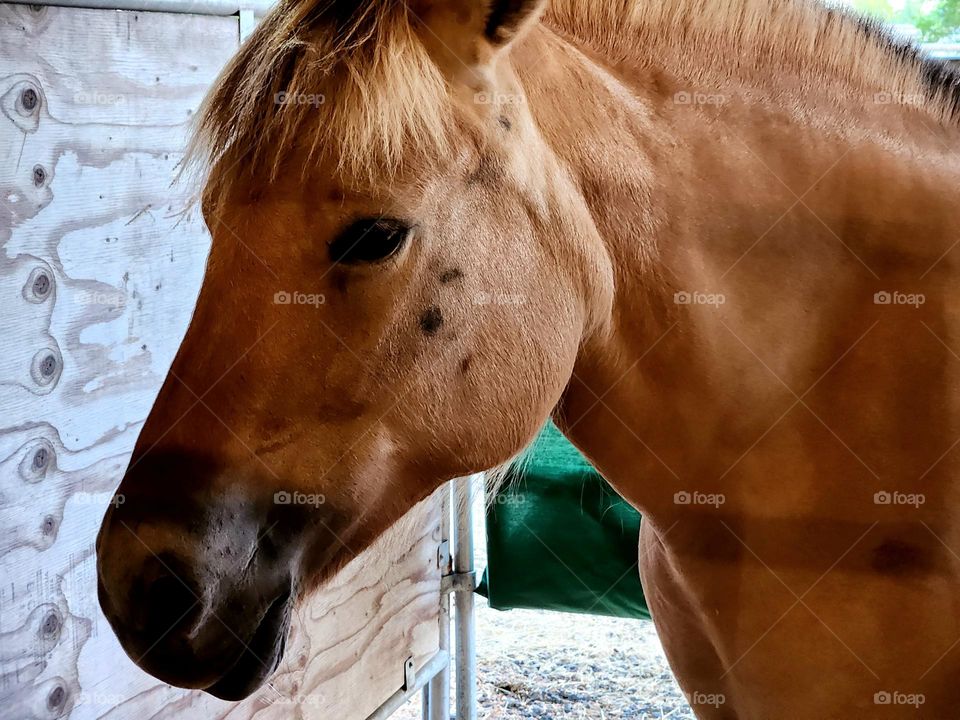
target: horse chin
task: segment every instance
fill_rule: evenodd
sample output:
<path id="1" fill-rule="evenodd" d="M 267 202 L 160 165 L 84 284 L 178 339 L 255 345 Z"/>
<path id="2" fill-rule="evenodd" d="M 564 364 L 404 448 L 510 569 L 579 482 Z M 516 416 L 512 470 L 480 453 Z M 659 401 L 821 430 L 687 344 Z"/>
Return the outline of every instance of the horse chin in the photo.
<path id="1" fill-rule="evenodd" d="M 245 643 L 244 649 L 232 666 L 220 679 L 205 689 L 207 693 L 223 700 L 238 701 L 248 697 L 261 687 L 276 670 L 283 658 L 289 628 L 292 603 L 289 592 L 277 599 L 271 604 L 250 640 Z"/>

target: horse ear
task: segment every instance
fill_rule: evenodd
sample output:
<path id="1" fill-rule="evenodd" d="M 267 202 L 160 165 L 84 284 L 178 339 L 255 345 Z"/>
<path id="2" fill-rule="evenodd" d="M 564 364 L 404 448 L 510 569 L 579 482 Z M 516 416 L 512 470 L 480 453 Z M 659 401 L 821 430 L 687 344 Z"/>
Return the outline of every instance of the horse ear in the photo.
<path id="1" fill-rule="evenodd" d="M 490 4 L 484 30 L 484 37 L 495 47 L 501 48 L 508 45 L 525 30 L 536 22 L 547 5 L 547 0 L 494 0 Z"/>
<path id="2" fill-rule="evenodd" d="M 464 69 L 480 70 L 536 23 L 547 5 L 548 0 L 488 0 L 481 2 L 474 0 L 422 0 L 410 4 L 425 29 L 423 40 L 432 47 L 438 59 L 456 74 Z"/>

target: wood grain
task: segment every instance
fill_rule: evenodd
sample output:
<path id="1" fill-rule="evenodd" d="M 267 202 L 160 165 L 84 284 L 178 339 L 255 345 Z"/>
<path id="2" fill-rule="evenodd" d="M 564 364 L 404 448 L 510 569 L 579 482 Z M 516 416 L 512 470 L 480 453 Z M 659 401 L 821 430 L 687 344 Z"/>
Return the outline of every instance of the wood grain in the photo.
<path id="1" fill-rule="evenodd" d="M 436 553 L 440 539 L 437 502 L 424 503 L 299 610 L 284 662 L 268 689 L 235 705 L 167 686 L 138 670 L 123 652 L 98 607 L 93 543 L 102 517 L 187 325 L 202 278 L 209 238 L 190 200 L 196 188 L 172 183 L 190 121 L 206 90 L 238 44 L 238 18 L 0 4 L 0 473 L 0 719 L 59 718 L 363 718 L 402 685 L 404 660 L 413 655 L 419 667 L 437 650 L 439 583 Z"/>

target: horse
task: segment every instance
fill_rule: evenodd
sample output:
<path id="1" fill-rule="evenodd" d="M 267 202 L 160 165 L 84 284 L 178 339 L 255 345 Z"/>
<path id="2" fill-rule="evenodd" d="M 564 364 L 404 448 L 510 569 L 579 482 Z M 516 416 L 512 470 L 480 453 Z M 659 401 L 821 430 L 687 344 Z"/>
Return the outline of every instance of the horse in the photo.
<path id="1" fill-rule="evenodd" d="M 97 545 L 100 602 L 122 645 L 141 667 L 166 682 L 234 700 L 251 694 L 277 667 L 292 606 L 448 479 L 501 466 L 523 452 L 549 417 L 643 517 L 638 564 L 655 624 L 676 678 L 700 719 L 957 717 L 960 700 L 960 499 L 952 481 L 960 461 L 960 314 L 954 294 L 960 271 L 960 222 L 954 197 L 960 174 L 960 75 L 870 20 L 807 0 L 359 0 L 281 0 L 227 65 L 202 107 L 190 156 L 204 172 L 200 204 L 213 241 L 194 316 L 118 488 L 125 498 L 104 517 Z M 315 493 L 326 501 L 310 508 L 274 501 L 276 492 Z"/>

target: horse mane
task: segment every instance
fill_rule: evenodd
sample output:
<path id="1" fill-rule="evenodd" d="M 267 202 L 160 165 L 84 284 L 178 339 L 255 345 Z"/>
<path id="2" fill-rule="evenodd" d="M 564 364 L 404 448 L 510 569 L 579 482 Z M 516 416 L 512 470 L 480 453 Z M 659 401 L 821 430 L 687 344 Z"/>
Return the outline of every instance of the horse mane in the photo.
<path id="1" fill-rule="evenodd" d="M 398 167 L 402 156 L 413 147 L 425 152 L 442 153 L 447 146 L 451 107 L 446 80 L 415 33 L 415 18 L 404 0 L 281 0 L 266 16 L 221 73 L 200 109 L 187 155 L 187 164 L 220 165 L 219 181 L 226 184 L 240 171 L 264 171 L 273 180 L 296 149 L 307 150 L 305 166 L 322 154 L 338 158 L 340 169 L 359 176 Z"/>
<path id="2" fill-rule="evenodd" d="M 651 63 L 668 59 L 670 69 L 694 78 L 702 78 L 706 72 L 733 74 L 752 69 L 761 74 L 788 67 L 813 84 L 842 82 L 904 100 L 911 105 L 927 108 L 942 122 L 960 117 L 960 72 L 945 62 L 928 57 L 914 42 L 896 38 L 886 24 L 846 9 L 830 7 L 820 0 L 627 0 L 552 0 L 547 22 L 602 53 L 613 62 Z"/>
<path id="3" fill-rule="evenodd" d="M 295 148 L 308 150 L 305 167 L 322 152 L 337 158 L 342 171 L 372 177 L 396 169 L 408 151 L 439 155 L 448 149 L 453 107 L 446 81 L 417 34 L 417 18 L 404 0 L 281 0 L 254 31 L 219 77 L 201 109 L 187 159 L 209 166 L 222 162 L 220 181 L 227 181 L 243 169 L 276 175 Z M 807 0 L 554 0 L 542 21 L 557 32 L 591 46 L 614 62 L 652 63 L 670 58 L 670 69 L 697 79 L 706 72 L 734 74 L 752 65 L 753 69 L 791 67 L 813 80 L 841 78 L 861 88 L 871 88 L 902 97 L 917 97 L 943 121 L 960 116 L 960 72 L 925 56 L 914 44 L 896 39 L 879 23 Z"/>

